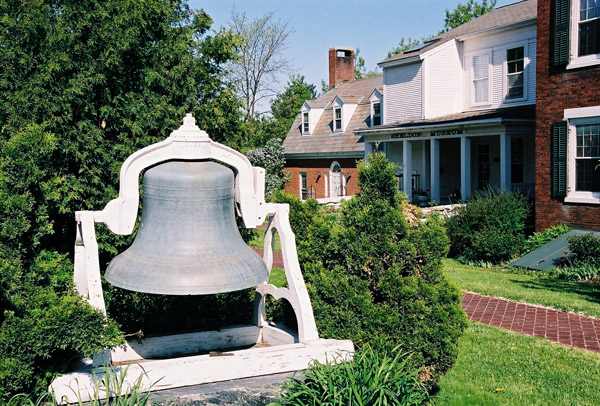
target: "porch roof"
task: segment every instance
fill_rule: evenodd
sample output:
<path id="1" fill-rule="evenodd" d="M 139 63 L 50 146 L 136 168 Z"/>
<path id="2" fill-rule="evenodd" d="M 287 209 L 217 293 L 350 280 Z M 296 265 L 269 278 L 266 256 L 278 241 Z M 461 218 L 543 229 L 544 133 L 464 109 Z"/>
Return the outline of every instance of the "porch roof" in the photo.
<path id="1" fill-rule="evenodd" d="M 505 108 L 499 108 L 464 112 L 426 119 L 418 118 L 372 127 L 359 128 L 353 132 L 357 135 L 366 135 L 392 132 L 396 130 L 403 130 L 418 129 L 430 127 L 438 127 L 454 125 L 466 125 L 480 123 L 497 123 L 501 124 L 518 123 L 535 124 L 535 104 Z"/>

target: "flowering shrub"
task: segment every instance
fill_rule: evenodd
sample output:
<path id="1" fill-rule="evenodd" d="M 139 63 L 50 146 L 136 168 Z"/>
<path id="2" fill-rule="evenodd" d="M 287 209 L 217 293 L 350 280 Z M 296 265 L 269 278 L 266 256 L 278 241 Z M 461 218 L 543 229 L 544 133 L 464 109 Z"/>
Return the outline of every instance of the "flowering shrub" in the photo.
<path id="1" fill-rule="evenodd" d="M 249 150 L 245 153 L 253 166 L 261 167 L 265 169 L 265 196 L 268 198 L 275 190 L 282 189 L 289 178 L 289 174 L 285 172 L 284 167 L 285 163 L 284 152 L 281 139 L 277 138 L 268 141 L 263 148 Z"/>

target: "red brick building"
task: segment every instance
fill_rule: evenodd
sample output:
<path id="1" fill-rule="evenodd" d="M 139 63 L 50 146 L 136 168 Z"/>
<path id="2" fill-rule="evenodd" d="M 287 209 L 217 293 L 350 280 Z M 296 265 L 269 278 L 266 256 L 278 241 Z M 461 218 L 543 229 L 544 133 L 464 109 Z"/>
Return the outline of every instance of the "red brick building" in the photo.
<path id="1" fill-rule="evenodd" d="M 291 174 L 291 181 L 286 184 L 285 191 L 302 199 L 313 198 L 333 201 L 359 193 L 358 183 L 357 162 L 364 158 L 364 143 L 362 137 L 356 135 L 352 132 L 359 128 L 381 124 L 381 102 L 382 80 L 381 76 L 360 80 L 354 80 L 354 53 L 352 49 L 344 48 L 330 48 L 329 53 L 329 70 L 330 90 L 315 100 L 305 101 L 283 144 L 286 161 L 285 170 Z"/>
<path id="2" fill-rule="evenodd" d="M 600 229 L 600 2 L 592 0 L 538 0 L 537 32 L 536 123 L 536 197 L 535 202 L 536 230 L 542 230 L 560 223 L 576 227 Z"/>

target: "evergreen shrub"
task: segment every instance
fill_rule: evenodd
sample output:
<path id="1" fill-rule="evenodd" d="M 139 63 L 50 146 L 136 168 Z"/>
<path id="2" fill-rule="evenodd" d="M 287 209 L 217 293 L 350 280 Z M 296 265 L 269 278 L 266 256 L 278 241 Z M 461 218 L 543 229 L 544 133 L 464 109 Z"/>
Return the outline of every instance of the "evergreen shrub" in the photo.
<path id="1" fill-rule="evenodd" d="M 526 220 L 530 212 L 530 203 L 525 196 L 517 192 L 512 192 L 504 190 L 488 189 L 487 191 L 475 194 L 471 200 L 464 206 L 458 207 L 455 215 L 447 220 L 447 232 L 450 239 L 450 255 L 463 263 L 479 264 L 483 263 L 498 264 L 509 260 L 524 248 Z"/>
<path id="2" fill-rule="evenodd" d="M 572 255 L 572 263 L 574 264 L 589 265 L 595 267 L 600 267 L 600 237 L 595 236 L 592 232 L 587 234 L 572 236 L 568 238 L 568 242 L 569 250 Z"/>
<path id="3" fill-rule="evenodd" d="M 359 163 L 359 179 L 360 193 L 342 205 L 339 224 L 316 215 L 306 233 L 307 238 L 299 246 L 300 258 L 313 306 L 318 329 L 322 336 L 341 339 L 351 339 L 358 348 L 368 344 L 380 349 L 412 353 L 410 366 L 422 368 L 424 381 L 431 386 L 439 375 L 450 368 L 457 354 L 457 341 L 466 325 L 466 319 L 460 305 L 460 295 L 456 287 L 450 285 L 442 273 L 441 258 L 447 253 L 448 245 L 442 218 L 435 216 L 410 228 L 403 216 L 401 195 L 397 192 L 393 164 L 389 163 L 383 154 L 375 154 L 369 161 Z"/>

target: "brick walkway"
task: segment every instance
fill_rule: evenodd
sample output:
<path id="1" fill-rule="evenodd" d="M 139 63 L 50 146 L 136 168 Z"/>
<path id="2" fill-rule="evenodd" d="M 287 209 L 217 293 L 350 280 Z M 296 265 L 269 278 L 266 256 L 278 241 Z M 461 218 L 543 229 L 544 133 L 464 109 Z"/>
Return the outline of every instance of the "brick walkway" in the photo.
<path id="1" fill-rule="evenodd" d="M 593 351 L 600 352 L 600 320 L 536 306 L 523 304 L 508 300 L 483 296 L 473 293 L 465 293 L 461 305 L 471 320 L 529 335 L 545 338 L 557 343 Z M 283 268 L 283 263 L 281 253 L 274 252 L 273 267 Z M 262 257 L 263 249 L 253 249 Z"/>
<path id="2" fill-rule="evenodd" d="M 600 352 L 600 320 L 596 319 L 525 304 L 515 302 L 503 299 L 482 296 L 472 293 L 466 293 L 462 300 L 462 306 L 470 319 L 486 324 L 507 329 L 529 335 L 546 338 L 557 343 L 593 351 Z"/>

